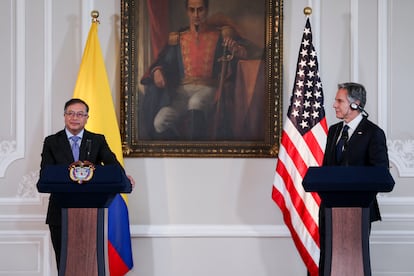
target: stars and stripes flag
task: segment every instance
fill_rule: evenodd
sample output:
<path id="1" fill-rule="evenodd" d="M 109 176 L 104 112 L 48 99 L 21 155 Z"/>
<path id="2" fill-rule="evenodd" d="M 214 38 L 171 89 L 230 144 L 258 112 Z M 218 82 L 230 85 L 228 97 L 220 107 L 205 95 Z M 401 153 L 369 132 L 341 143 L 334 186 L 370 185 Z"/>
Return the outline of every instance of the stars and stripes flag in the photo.
<path id="1" fill-rule="evenodd" d="M 309 166 L 318 166 L 322 164 L 328 128 L 325 116 L 324 105 L 324 100 L 316 53 L 312 40 L 312 32 L 309 18 L 307 18 L 300 47 L 294 84 L 287 115 L 284 123 L 272 192 L 272 197 L 281 210 L 283 215 L 284 221 L 290 232 L 295 245 L 302 259 L 311 275 L 318 275 L 319 255 L 320 251 L 318 225 L 318 216 L 320 199 L 317 193 L 309 193 L 304 191 L 302 181 Z"/>
<path id="2" fill-rule="evenodd" d="M 83 55 L 73 95 L 74 98 L 80 98 L 87 102 L 90 108 L 88 121 L 86 126 L 88 130 L 105 135 L 108 144 L 122 166 L 124 165 L 123 159 L 121 138 L 111 92 L 104 61 L 98 37 L 98 27 L 99 21 L 93 20 L 88 36 Z M 117 194 L 108 209 L 108 253 L 109 275 L 114 276 L 123 276 L 133 268 L 133 261 L 128 209 L 127 198 L 126 194 Z"/>

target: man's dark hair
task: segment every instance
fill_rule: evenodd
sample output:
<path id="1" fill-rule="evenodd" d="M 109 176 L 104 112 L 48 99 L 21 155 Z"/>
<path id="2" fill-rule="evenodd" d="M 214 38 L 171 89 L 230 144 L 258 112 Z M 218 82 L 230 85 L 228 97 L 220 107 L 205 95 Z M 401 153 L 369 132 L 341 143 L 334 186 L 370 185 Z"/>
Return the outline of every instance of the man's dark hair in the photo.
<path id="1" fill-rule="evenodd" d="M 364 107 L 366 103 L 366 91 L 365 87 L 361 84 L 356 83 L 352 82 L 346 82 L 348 83 L 344 83 L 338 84 L 338 89 L 346 89 L 348 92 L 348 99 L 352 102 L 359 100 L 360 101 L 359 106 Z"/>
<path id="2" fill-rule="evenodd" d="M 204 4 L 204 6 L 207 10 L 209 6 L 209 0 L 203 0 Z M 188 0 L 185 0 L 185 7 L 187 10 L 188 6 Z"/>
<path id="3" fill-rule="evenodd" d="M 69 106 L 77 103 L 81 103 L 81 104 L 85 105 L 87 114 L 89 112 L 89 108 L 88 104 L 84 101 L 78 98 L 73 98 L 69 100 L 65 103 L 64 107 L 64 111 L 66 111 Z"/>

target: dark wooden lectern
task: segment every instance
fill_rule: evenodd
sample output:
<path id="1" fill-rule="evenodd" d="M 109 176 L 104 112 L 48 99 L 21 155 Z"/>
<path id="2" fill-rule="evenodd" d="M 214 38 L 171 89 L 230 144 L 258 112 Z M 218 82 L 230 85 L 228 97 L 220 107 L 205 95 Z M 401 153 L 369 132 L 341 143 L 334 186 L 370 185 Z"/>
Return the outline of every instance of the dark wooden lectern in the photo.
<path id="1" fill-rule="evenodd" d="M 101 276 L 105 276 L 105 240 L 104 236 L 105 230 L 104 208 L 108 207 L 116 195 L 120 193 L 131 193 L 131 184 L 121 167 L 113 165 L 99 166 L 95 166 L 94 177 L 89 181 L 80 184 L 70 179 L 68 166 L 62 165 L 51 165 L 42 169 L 39 181 L 37 184 L 38 191 L 44 193 L 53 193 L 58 199 L 62 207 L 62 243 L 59 276 L 77 276 L 82 275 Z"/>
<path id="2" fill-rule="evenodd" d="M 378 192 L 391 192 L 394 186 L 394 181 L 387 168 L 381 167 L 330 166 L 324 167 L 310 167 L 303 181 L 303 186 L 306 192 L 317 192 L 325 206 L 324 210 L 320 210 L 325 213 L 325 259 L 323 275 L 330 276 L 328 275 L 355 276 L 360 275 L 371 276 L 369 245 L 369 233 L 370 229 L 369 216 L 369 206 Z"/>

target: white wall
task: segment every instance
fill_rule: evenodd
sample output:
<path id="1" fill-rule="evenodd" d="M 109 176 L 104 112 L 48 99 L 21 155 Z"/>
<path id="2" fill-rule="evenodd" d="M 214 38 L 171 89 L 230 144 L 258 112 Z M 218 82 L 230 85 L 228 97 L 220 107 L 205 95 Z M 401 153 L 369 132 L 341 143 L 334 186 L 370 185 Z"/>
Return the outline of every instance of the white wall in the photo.
<path id="1" fill-rule="evenodd" d="M 0 275 L 56 275 L 47 228 L 44 224 L 47 202 L 47 197 L 36 192 L 35 184 L 37 180 L 43 138 L 63 127 L 62 107 L 64 103 L 72 94 L 90 22 L 89 12 L 93 9 L 100 10 L 99 36 L 116 105 L 119 111 L 120 84 L 119 46 L 120 32 L 120 0 L 93 1 L 79 0 L 54 1 L 50 0 L 11 0 L 0 2 L 0 81 L 1 85 L 0 152 Z M 125 158 L 126 169 L 137 180 L 137 187 L 129 197 L 129 207 L 135 267 L 129 275 L 153 276 L 232 275 L 305 275 L 305 269 L 284 225 L 280 212 L 270 197 L 276 159 L 164 158 Z M 380 196 L 380 206 L 384 221 L 374 224 L 371 239 L 371 261 L 374 275 L 414 275 L 414 264 L 410 259 L 414 250 L 414 189 L 411 184 L 414 176 L 414 133 L 411 120 L 414 116 L 411 106 L 414 96 L 411 91 L 412 45 L 410 14 L 414 7 L 412 0 L 331 0 L 319 1 L 293 0 L 284 2 L 284 106 L 286 111 L 292 87 L 299 45 L 305 21 L 302 9 L 310 3 L 314 10 L 311 19 L 324 90 L 328 123 L 332 125 L 336 120 L 331 107 L 338 82 L 357 81 L 365 84 L 368 91 L 367 109 L 371 119 L 385 129 L 389 142 L 389 153 L 396 185 L 394 191 Z"/>

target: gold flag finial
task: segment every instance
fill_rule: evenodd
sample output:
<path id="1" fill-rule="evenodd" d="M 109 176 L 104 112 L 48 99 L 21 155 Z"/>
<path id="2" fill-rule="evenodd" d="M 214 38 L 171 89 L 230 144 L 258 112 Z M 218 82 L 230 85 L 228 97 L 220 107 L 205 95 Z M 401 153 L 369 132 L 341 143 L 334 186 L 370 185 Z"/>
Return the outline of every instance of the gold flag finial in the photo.
<path id="1" fill-rule="evenodd" d="M 99 18 L 99 12 L 95 10 L 94 10 L 92 11 L 91 12 L 92 22 L 98 22 L 99 24 L 98 16 Z"/>
<path id="2" fill-rule="evenodd" d="M 304 9 L 304 13 L 306 16 L 310 16 L 312 12 L 312 8 L 310 7 L 305 7 Z"/>

